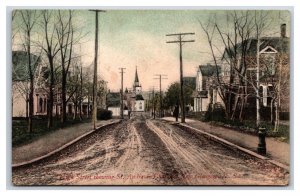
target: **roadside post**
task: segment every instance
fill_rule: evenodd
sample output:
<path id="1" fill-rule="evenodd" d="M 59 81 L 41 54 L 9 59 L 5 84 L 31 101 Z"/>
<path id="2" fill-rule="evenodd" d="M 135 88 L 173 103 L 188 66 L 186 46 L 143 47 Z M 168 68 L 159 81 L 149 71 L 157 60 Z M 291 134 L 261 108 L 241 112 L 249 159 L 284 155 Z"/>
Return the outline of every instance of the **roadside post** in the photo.
<path id="1" fill-rule="evenodd" d="M 266 128 L 260 127 L 259 126 L 258 131 L 259 142 L 258 146 L 257 151 L 259 154 L 265 155 L 266 153 L 266 144 L 265 140 L 266 134 Z"/>

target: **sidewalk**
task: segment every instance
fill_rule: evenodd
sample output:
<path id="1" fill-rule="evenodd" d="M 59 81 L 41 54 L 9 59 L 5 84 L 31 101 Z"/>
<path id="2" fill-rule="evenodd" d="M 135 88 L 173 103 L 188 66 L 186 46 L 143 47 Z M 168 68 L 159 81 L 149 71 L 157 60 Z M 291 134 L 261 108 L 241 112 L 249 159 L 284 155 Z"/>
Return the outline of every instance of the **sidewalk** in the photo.
<path id="1" fill-rule="evenodd" d="M 31 143 L 17 147 L 12 147 L 12 164 L 17 164 L 32 160 L 45 155 L 59 148 L 77 138 L 87 133 L 93 129 L 91 123 L 84 123 L 78 124 L 73 126 L 57 130 L 45 135 L 42 137 L 36 140 Z M 113 119 L 112 120 L 102 121 L 98 121 L 96 125 L 98 127 L 103 126 L 117 121 L 119 120 Z"/>
<path id="2" fill-rule="evenodd" d="M 259 137 L 255 136 L 229 129 L 224 127 L 212 125 L 211 124 L 195 120 L 190 119 L 186 119 L 186 124 L 197 129 L 201 130 L 219 137 L 239 146 L 243 147 L 250 150 L 257 153 L 258 138 Z M 267 151 L 267 155 L 268 157 L 286 165 L 289 166 L 290 145 L 287 143 L 281 142 L 274 139 L 275 138 L 268 138 L 270 137 L 266 138 Z M 174 121 L 176 120 L 172 117 L 165 117 L 164 120 L 170 121 Z M 180 119 L 177 120 L 180 122 Z"/>

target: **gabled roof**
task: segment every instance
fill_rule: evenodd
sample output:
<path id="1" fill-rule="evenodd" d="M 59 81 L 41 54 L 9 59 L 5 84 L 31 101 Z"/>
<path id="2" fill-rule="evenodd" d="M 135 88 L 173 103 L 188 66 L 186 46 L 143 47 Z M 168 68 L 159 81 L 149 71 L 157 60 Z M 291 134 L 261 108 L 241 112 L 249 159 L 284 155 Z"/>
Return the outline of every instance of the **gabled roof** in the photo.
<path id="1" fill-rule="evenodd" d="M 260 51 L 260 53 L 278 53 L 278 51 L 274 48 L 271 46 L 267 46 L 267 47 Z"/>
<path id="2" fill-rule="evenodd" d="M 29 81 L 28 64 L 28 56 L 26 51 L 12 51 L 12 81 Z M 40 57 L 37 56 L 33 54 L 31 54 L 31 67 L 32 71 L 35 71 L 40 61 Z"/>
<path id="3" fill-rule="evenodd" d="M 289 53 L 290 45 L 290 38 L 286 37 L 264 37 L 260 38 L 260 52 L 268 47 L 270 49 L 271 47 L 274 51 L 275 50 L 280 53 Z M 236 48 L 230 47 L 232 48 L 226 48 L 224 51 L 223 56 L 222 58 L 230 56 L 227 54 L 230 52 L 234 53 L 235 49 L 237 54 L 241 54 L 244 48 L 244 51 L 245 49 L 247 55 L 256 55 L 257 47 L 257 40 L 258 39 L 252 38 L 246 40 L 241 43 L 236 44 Z M 242 47 L 244 46 L 245 48 Z"/>
<path id="4" fill-rule="evenodd" d="M 210 64 L 206 64 L 208 65 L 199 65 L 199 71 L 200 71 L 202 76 L 206 76 L 209 77 L 213 76 L 217 74 L 217 69 L 219 74 L 221 73 L 221 67 L 219 66 L 214 66 Z"/>

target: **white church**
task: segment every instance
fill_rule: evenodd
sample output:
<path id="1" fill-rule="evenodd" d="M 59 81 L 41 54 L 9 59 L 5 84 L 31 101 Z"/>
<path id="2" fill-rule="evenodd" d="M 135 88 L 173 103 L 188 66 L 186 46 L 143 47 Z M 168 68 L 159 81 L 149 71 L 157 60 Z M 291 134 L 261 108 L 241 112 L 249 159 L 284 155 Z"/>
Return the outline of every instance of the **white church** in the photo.
<path id="1" fill-rule="evenodd" d="M 145 110 L 145 101 L 142 94 L 142 87 L 139 81 L 138 73 L 136 67 L 135 77 L 134 79 L 132 91 L 131 91 L 126 88 L 123 99 L 124 106 L 124 110 L 130 110 L 133 112 L 144 112 Z"/>

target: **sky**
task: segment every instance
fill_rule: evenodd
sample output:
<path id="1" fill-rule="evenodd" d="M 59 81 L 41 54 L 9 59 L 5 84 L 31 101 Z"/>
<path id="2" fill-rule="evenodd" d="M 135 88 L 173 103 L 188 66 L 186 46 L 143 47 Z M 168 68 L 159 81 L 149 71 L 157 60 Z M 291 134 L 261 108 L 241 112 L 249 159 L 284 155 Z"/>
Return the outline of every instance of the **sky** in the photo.
<path id="1" fill-rule="evenodd" d="M 99 50 L 98 73 L 102 78 L 108 82 L 108 88 L 112 91 L 119 91 L 121 83 L 120 67 L 126 67 L 124 77 L 124 88 L 132 88 L 136 67 L 143 91 L 147 91 L 154 86 L 157 90 L 159 85 L 159 81 L 154 79 L 156 74 L 166 74 L 168 79 L 162 81 L 162 87 L 164 91 L 172 82 L 179 81 L 179 48 L 178 44 L 167 44 L 166 41 L 176 40 L 176 37 L 166 37 L 166 34 L 192 32 L 196 35 L 189 35 L 183 38 L 189 40 L 195 40 L 195 42 L 185 44 L 183 47 L 183 76 L 196 76 L 197 65 L 209 63 L 212 60 L 209 47 L 206 36 L 201 28 L 200 23 L 206 24 L 209 19 L 213 18 L 221 25 L 226 24 L 226 14 L 232 11 L 196 10 L 107 10 L 107 12 L 99 14 Z M 85 36 L 77 49 L 77 53 L 81 53 L 83 66 L 92 66 L 94 57 L 95 17 L 95 13 L 85 10 L 77 10 L 75 21 L 76 25 L 82 32 Z M 286 23 L 288 35 L 290 26 L 290 17 L 288 11 L 272 11 L 270 15 L 271 23 L 265 33 L 274 36 L 279 36 L 279 27 L 281 23 Z M 216 40 L 216 44 L 220 44 L 222 50 L 222 44 Z"/>

